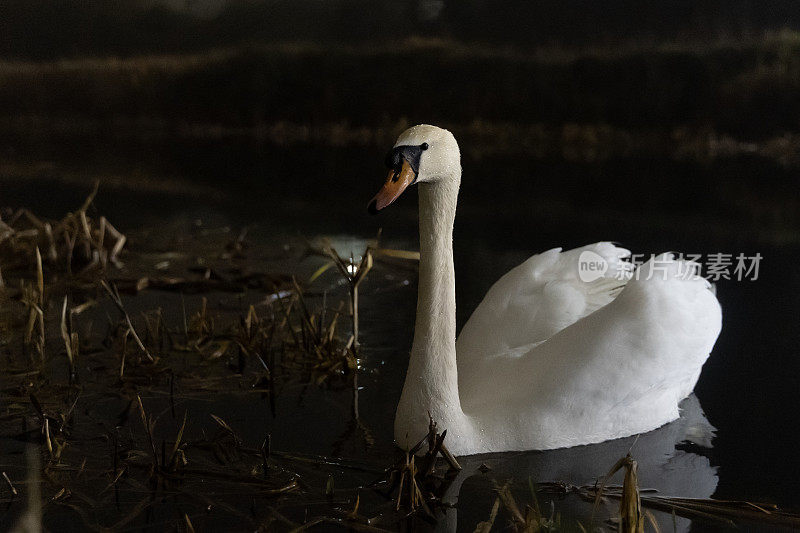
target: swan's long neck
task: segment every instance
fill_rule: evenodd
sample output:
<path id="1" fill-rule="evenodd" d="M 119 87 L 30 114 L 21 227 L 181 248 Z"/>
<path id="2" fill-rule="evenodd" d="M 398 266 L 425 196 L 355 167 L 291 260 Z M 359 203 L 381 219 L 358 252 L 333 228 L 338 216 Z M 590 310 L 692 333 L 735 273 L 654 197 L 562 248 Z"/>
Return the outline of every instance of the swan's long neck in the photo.
<path id="1" fill-rule="evenodd" d="M 407 376 L 398 410 L 397 430 L 403 431 L 401 419 L 405 419 L 408 431 L 418 431 L 422 421 L 426 426 L 429 412 L 442 430 L 460 424 L 460 419 L 463 415 L 459 399 L 455 343 L 456 337 L 455 277 L 453 259 L 452 237 L 460 176 L 433 183 L 420 183 L 419 188 L 420 254 L 418 299 L 414 337 Z"/>

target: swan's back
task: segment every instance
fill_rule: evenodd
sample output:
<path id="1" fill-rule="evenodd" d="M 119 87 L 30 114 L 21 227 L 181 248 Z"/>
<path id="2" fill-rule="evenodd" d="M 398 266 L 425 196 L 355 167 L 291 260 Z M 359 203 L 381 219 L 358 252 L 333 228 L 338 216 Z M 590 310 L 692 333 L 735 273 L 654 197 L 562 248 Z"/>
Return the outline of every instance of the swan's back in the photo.
<path id="1" fill-rule="evenodd" d="M 607 242 L 601 242 L 564 252 L 559 247 L 533 256 L 504 275 L 491 287 L 462 330 L 457 341 L 459 372 L 474 359 L 542 342 L 561 330 L 612 301 L 630 277 L 632 265 L 625 260 L 630 256 L 630 251 Z M 585 252 L 596 254 L 609 266 L 604 275 L 591 282 L 581 281 L 578 270 L 580 257 Z"/>

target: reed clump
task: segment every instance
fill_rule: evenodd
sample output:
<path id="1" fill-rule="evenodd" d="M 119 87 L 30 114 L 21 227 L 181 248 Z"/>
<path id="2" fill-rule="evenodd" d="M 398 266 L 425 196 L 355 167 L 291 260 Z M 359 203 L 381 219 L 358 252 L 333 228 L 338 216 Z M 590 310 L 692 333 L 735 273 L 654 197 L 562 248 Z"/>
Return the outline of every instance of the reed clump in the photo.
<path id="1" fill-rule="evenodd" d="M 487 520 L 479 523 L 475 529 L 475 533 L 488 533 L 492 530 L 501 507 L 506 511 L 510 518 L 509 523 L 509 529 L 521 533 L 533 533 L 563 531 L 563 526 L 560 515 L 551 506 L 551 512 L 549 517 L 542 514 L 533 483 L 529 478 L 529 484 L 531 495 L 531 503 L 520 507 L 511 490 L 511 482 L 509 481 L 501 485 L 495 480 L 493 484 L 496 497 Z M 578 527 L 583 529 L 579 523 Z"/>
<path id="2" fill-rule="evenodd" d="M 686 518 L 725 527 L 737 527 L 748 522 L 767 524 L 789 528 L 800 528 L 800 514 L 778 508 L 776 504 L 733 500 L 720 500 L 676 497 L 661 495 L 653 489 L 641 488 L 638 481 L 638 464 L 629 452 L 614 464 L 606 475 L 595 484 L 576 486 L 562 481 L 537 483 L 537 490 L 550 495 L 562 496 L 573 494 L 593 504 L 592 517 L 596 514 L 601 503 L 617 502 L 616 511 L 608 521 L 608 525 L 621 532 L 630 533 L 641 533 L 649 529 L 661 531 L 653 511 L 659 511 Z M 622 485 L 611 485 L 610 480 L 620 471 L 624 472 Z"/>
<path id="3" fill-rule="evenodd" d="M 403 458 L 387 470 L 386 478 L 382 483 L 387 494 L 392 494 L 396 511 L 403 510 L 408 516 L 420 515 L 429 520 L 436 520 L 436 510 L 444 506 L 442 498 L 446 489 L 461 469 L 461 465 L 449 451 L 444 443 L 447 431 L 438 432 L 436 424 L 431 418 L 427 435 L 405 453 Z M 443 460 L 444 465 L 438 465 L 439 458 Z M 426 451 L 420 454 L 424 446 Z"/>
<path id="4" fill-rule="evenodd" d="M 80 278 L 105 273 L 109 266 L 121 266 L 120 255 L 128 239 L 104 216 L 93 217 L 89 214 L 100 183 L 96 182 L 93 190 L 79 208 L 56 221 L 43 220 L 26 208 L 3 212 L 0 218 L 0 263 L 6 276 L 18 274 L 31 274 L 31 267 L 41 262 L 56 273 Z"/>

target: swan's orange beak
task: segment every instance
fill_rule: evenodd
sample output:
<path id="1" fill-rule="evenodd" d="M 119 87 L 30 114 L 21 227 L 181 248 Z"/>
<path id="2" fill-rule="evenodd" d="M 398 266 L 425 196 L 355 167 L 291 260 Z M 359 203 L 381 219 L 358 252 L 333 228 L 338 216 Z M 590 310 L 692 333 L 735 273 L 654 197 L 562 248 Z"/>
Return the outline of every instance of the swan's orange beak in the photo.
<path id="1" fill-rule="evenodd" d="M 416 174 L 407 160 L 402 157 L 402 164 L 400 168 L 390 170 L 386 181 L 381 189 L 370 202 L 368 206 L 368 210 L 371 214 L 375 214 L 379 211 L 392 203 L 403 193 L 406 188 L 414 182 L 416 178 Z"/>

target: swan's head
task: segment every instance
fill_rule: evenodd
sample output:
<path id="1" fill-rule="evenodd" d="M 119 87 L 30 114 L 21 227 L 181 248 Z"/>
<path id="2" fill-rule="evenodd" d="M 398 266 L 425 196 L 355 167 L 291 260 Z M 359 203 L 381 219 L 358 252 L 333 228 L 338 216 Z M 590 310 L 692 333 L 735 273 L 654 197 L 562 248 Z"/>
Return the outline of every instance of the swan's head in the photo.
<path id="1" fill-rule="evenodd" d="M 436 183 L 448 180 L 459 180 L 461 168 L 459 147 L 453 135 L 447 130 L 432 125 L 417 125 L 406 130 L 398 138 L 394 146 L 387 155 L 386 164 L 389 168 L 388 176 L 384 185 L 370 203 L 368 209 L 373 214 L 394 202 L 410 185 L 418 183 Z"/>

